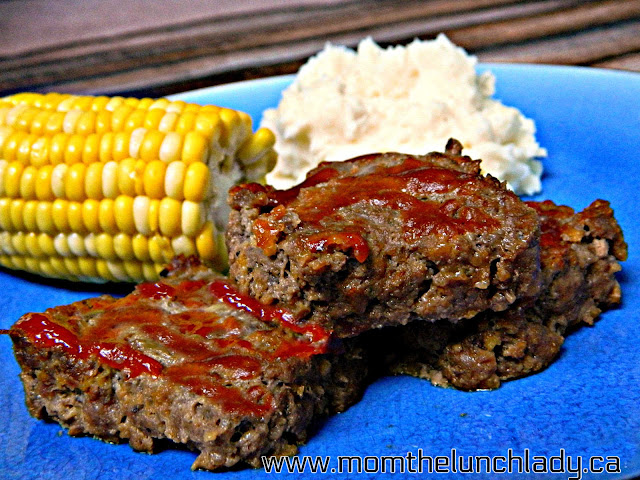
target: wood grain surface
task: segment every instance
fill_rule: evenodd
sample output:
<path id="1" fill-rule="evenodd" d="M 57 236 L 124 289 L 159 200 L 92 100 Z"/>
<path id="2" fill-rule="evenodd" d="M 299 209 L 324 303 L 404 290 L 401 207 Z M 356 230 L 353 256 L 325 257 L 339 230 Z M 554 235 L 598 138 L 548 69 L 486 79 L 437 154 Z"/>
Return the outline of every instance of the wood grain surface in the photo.
<path id="1" fill-rule="evenodd" d="M 303 62 L 329 42 L 352 46 L 368 35 L 382 45 L 405 44 L 415 38 L 430 39 L 443 31 L 456 43 L 486 62 L 516 62 L 579 65 L 640 71 L 640 0 L 550 0 L 528 1 L 496 0 L 264 0 L 260 1 L 150 0 L 16 0 L 0 2 L 0 94 L 29 90 L 158 96 L 238 80 L 295 72 Z"/>

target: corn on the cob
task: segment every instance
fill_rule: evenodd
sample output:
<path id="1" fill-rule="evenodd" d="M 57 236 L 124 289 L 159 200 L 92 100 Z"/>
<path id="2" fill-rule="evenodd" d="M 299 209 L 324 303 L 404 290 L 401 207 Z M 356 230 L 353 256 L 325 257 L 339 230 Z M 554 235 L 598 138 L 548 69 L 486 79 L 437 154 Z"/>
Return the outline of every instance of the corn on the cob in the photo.
<path id="1" fill-rule="evenodd" d="M 54 93 L 44 94 L 22 93 L 0 99 L 0 265 L 52 277 L 85 281 L 133 281 L 154 280 L 161 269 L 175 254 L 198 255 L 222 271 L 226 266 L 226 253 L 222 236 L 227 217 L 226 194 L 229 187 L 240 181 L 261 181 L 275 163 L 274 135 L 264 128 L 252 133 L 251 119 L 246 113 L 215 106 L 203 106 L 165 99 L 78 96 Z"/>

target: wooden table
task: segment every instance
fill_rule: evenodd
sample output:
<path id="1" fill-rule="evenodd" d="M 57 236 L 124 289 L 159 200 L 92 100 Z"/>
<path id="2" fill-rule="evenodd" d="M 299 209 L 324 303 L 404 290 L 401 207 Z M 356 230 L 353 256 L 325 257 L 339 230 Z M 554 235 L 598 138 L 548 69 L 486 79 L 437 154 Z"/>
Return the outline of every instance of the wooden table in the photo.
<path id="1" fill-rule="evenodd" d="M 498 0 L 357 0 L 217 0 L 162 0 L 24 0 L 0 2 L 0 95 L 25 90 L 161 96 L 190 89 L 245 79 L 295 72 L 308 57 L 321 49 L 327 41 L 352 46 L 367 35 L 383 45 L 407 43 L 416 37 L 428 40 L 443 31 L 456 43 L 486 62 L 517 62 L 580 65 L 640 71 L 640 0 L 550 0 L 528 1 Z"/>

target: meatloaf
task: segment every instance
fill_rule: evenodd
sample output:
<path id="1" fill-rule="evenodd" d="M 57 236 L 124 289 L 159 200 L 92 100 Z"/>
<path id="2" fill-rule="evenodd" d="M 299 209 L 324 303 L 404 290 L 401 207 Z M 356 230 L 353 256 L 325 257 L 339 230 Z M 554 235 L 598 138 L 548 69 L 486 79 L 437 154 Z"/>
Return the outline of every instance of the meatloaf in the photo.
<path id="1" fill-rule="evenodd" d="M 160 439 L 182 444 L 199 452 L 192 468 L 213 469 L 242 463 L 259 466 L 262 455 L 295 454 L 297 444 L 304 441 L 310 427 L 318 417 L 344 409 L 358 399 L 366 381 L 367 361 L 356 341 L 329 344 L 328 333 L 317 327 L 301 328 L 292 324 L 288 313 L 282 309 L 264 306 L 234 290 L 227 281 L 192 261 L 175 265 L 168 278 L 155 284 L 140 284 L 132 294 L 120 299 L 104 296 L 23 316 L 8 332 L 13 340 L 30 413 L 37 418 L 50 418 L 67 427 L 70 435 L 92 435 L 108 441 L 126 440 L 134 449 L 151 452 Z"/>
<path id="2" fill-rule="evenodd" d="M 432 321 L 443 319 L 454 321 L 471 317 L 486 309 L 501 311 L 512 305 L 517 298 L 535 296 L 539 287 L 539 230 L 536 212 L 493 177 L 481 175 L 478 161 L 462 156 L 460 143 L 450 139 L 444 152 L 419 156 L 391 153 L 367 155 L 343 162 L 324 163 L 310 172 L 304 182 L 295 188 L 282 191 L 256 184 L 245 184 L 231 189 L 228 200 L 232 209 L 227 235 L 231 275 L 242 293 L 249 294 L 265 303 L 286 306 L 301 323 L 322 325 L 338 337 L 352 336 L 373 328 L 406 323 L 415 318 Z"/>
<path id="3" fill-rule="evenodd" d="M 621 290 L 615 275 L 621 268 L 619 262 L 626 259 L 627 249 L 621 230 L 607 201 L 597 200 L 579 214 L 566 206 L 558 206 L 549 201 L 527 203 L 539 213 L 541 221 L 541 294 L 534 300 L 520 301 L 508 310 L 500 313 L 485 313 L 456 325 L 446 322 L 427 323 L 417 322 L 405 327 L 385 329 L 376 340 L 378 356 L 391 372 L 409 374 L 430 379 L 434 384 L 449 385 L 466 390 L 497 388 L 502 381 L 539 371 L 553 361 L 560 349 L 566 335 L 580 323 L 592 324 L 603 308 L 618 304 L 621 299 Z"/>

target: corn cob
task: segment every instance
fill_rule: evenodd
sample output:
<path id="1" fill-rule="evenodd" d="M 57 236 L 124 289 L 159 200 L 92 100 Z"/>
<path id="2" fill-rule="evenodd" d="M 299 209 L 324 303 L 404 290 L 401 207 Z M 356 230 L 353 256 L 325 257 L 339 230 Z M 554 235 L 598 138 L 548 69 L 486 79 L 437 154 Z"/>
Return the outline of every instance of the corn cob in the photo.
<path id="1" fill-rule="evenodd" d="M 244 181 L 261 181 L 275 163 L 274 136 L 268 129 L 252 130 L 251 119 L 247 113 L 214 106 L 203 106 L 165 99 L 22 93 L 0 99 L 0 265 L 50 277 L 82 281 L 151 281 L 176 254 L 197 255 L 221 271 L 227 267 L 223 235 L 227 217 L 226 194 L 231 185 Z"/>

